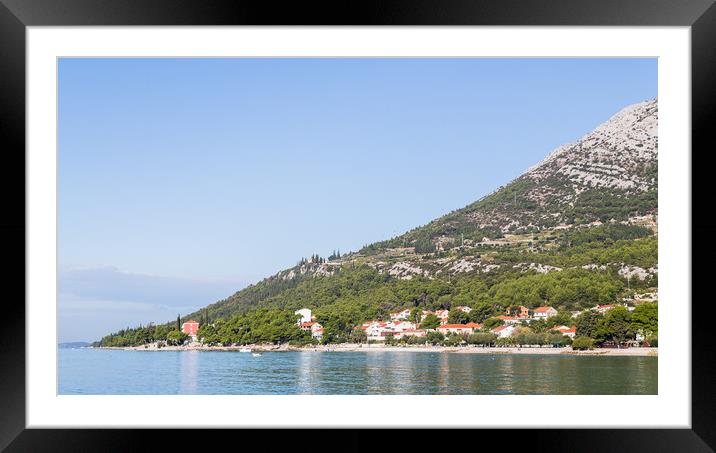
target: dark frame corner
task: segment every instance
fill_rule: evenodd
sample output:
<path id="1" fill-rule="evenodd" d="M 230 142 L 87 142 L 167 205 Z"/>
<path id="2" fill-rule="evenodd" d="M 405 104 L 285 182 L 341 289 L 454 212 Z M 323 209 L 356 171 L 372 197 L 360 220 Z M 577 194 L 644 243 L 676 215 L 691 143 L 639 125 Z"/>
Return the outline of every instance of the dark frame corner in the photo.
<path id="1" fill-rule="evenodd" d="M 169 446 L 173 440 L 203 445 L 208 436 L 201 433 L 185 433 L 179 437 L 168 430 L 45 430 L 25 428 L 25 333 L 25 276 L 25 33 L 28 26 L 186 25 L 492 25 L 651 26 L 691 26 L 692 90 L 692 207 L 710 206 L 709 165 L 695 165 L 716 148 L 716 135 L 712 131 L 712 119 L 716 110 L 716 7 L 713 0 L 629 0 L 602 2 L 583 0 L 443 0 L 438 3 L 425 0 L 370 0 L 345 4 L 338 8 L 326 1 L 288 2 L 279 9 L 272 2 L 245 0 L 215 0 L 208 2 L 181 0 L 0 0 L 0 139 L 2 144 L 4 177 L 0 181 L 6 215 L 0 220 L 0 236 L 5 254 L 3 274 L 14 297 L 4 299 L 4 328 L 0 330 L 0 348 L 4 362 L 0 370 L 2 401 L 0 415 L 0 449 L 11 451 L 124 451 Z M 692 316 L 692 429 L 664 430 L 546 430 L 516 430 L 510 433 L 511 441 L 550 451 L 716 451 L 716 375 L 709 345 L 709 316 Z M 699 295 L 709 277 L 709 266 L 698 266 L 698 258 L 714 257 L 714 241 L 700 241 L 692 256 L 692 294 Z M 695 239 L 716 234 L 716 222 L 703 215 L 692 215 L 692 233 Z M 363 435 L 352 432 L 335 432 L 344 445 L 356 446 Z M 213 431 L 210 441 L 227 439 L 249 445 L 230 431 Z M 707 298 L 693 297 L 692 312 L 698 314 L 709 302 Z"/>

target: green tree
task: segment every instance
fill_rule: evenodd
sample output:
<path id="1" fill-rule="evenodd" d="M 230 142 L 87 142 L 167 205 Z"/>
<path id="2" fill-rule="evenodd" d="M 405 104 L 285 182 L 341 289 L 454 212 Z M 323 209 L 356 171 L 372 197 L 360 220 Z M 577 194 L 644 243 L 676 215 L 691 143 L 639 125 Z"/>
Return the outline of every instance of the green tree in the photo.
<path id="1" fill-rule="evenodd" d="M 631 313 L 631 330 L 635 333 L 639 333 L 646 338 L 653 337 L 658 337 L 658 305 L 655 303 L 645 303 L 636 307 Z"/>
<path id="2" fill-rule="evenodd" d="M 575 320 L 576 330 L 576 335 L 579 336 L 594 338 L 596 333 L 595 331 L 598 323 L 603 317 L 603 315 L 596 311 L 592 310 L 588 310 L 579 314 Z"/>
<path id="3" fill-rule="evenodd" d="M 491 346 L 495 344 L 497 337 L 495 334 L 488 332 L 477 332 L 472 334 L 467 337 L 467 343 L 472 344 L 486 346 Z"/>
<path id="4" fill-rule="evenodd" d="M 433 329 L 437 328 L 440 324 L 440 320 L 435 314 L 431 313 L 427 314 L 420 326 L 421 328 L 426 329 Z"/>
<path id="5" fill-rule="evenodd" d="M 469 322 L 470 318 L 468 314 L 458 309 L 451 309 L 448 314 L 448 323 L 455 324 L 465 324 Z"/>
<path id="6" fill-rule="evenodd" d="M 493 328 L 504 324 L 504 321 L 500 319 L 494 317 L 486 319 L 483 323 L 483 325 L 482 329 L 485 330 L 489 330 L 493 329 Z"/>
<path id="7" fill-rule="evenodd" d="M 433 344 L 433 345 L 440 344 L 441 344 L 445 337 L 442 333 L 435 331 L 431 331 L 427 333 L 427 342 Z"/>
<path id="8" fill-rule="evenodd" d="M 178 330 L 174 330 L 169 332 L 167 336 L 167 341 L 169 344 L 177 346 L 182 344 L 190 337 L 184 333 Z"/>
<path id="9" fill-rule="evenodd" d="M 560 311 L 557 315 L 549 317 L 546 321 L 546 327 L 549 328 L 562 325 L 569 326 L 573 325 L 574 321 L 570 312 Z"/>
<path id="10" fill-rule="evenodd" d="M 602 343 L 606 341 L 613 341 L 618 347 L 632 335 L 630 314 L 626 307 L 617 307 L 608 311 L 604 318 L 598 322 L 595 331 L 595 338 L 598 342 Z"/>
<path id="11" fill-rule="evenodd" d="M 363 330 L 355 329 L 351 332 L 350 337 L 350 341 L 354 343 L 366 343 L 367 341 L 367 335 L 365 331 Z"/>
<path id="12" fill-rule="evenodd" d="M 583 336 L 578 336 L 573 340 L 572 345 L 573 350 L 585 350 L 593 348 L 593 341 L 591 338 Z"/>

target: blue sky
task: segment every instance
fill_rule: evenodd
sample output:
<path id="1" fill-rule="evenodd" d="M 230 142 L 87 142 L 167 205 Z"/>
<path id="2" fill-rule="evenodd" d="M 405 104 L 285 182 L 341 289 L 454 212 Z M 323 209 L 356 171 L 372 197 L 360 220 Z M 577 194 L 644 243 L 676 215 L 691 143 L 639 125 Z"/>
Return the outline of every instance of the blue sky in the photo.
<path id="1" fill-rule="evenodd" d="M 93 340 L 107 331 L 151 321 L 161 322 L 223 298 L 248 284 L 293 265 L 303 256 L 353 250 L 400 233 L 471 202 L 517 176 L 557 146 L 576 140 L 625 106 L 657 96 L 657 64 L 655 59 L 61 59 L 59 63 L 59 299 L 60 341 Z"/>

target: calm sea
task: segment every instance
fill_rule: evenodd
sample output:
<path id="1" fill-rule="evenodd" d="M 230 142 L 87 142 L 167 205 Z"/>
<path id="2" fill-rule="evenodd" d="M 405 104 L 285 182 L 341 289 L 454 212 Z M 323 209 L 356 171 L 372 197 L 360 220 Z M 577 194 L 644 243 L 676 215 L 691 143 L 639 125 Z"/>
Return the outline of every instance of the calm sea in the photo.
<path id="1" fill-rule="evenodd" d="M 556 355 L 509 355 L 457 354 L 433 352 L 273 352 L 254 357 L 249 353 L 194 351 L 161 351 L 157 352 L 89 349 L 59 349 L 59 394 L 657 394 L 657 357 L 599 357 Z"/>

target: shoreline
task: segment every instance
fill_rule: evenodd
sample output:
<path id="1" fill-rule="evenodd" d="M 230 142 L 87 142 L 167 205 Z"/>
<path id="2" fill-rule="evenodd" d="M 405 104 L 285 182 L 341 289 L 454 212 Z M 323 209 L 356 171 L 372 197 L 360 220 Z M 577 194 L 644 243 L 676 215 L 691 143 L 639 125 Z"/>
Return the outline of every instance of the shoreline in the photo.
<path id="1" fill-rule="evenodd" d="M 182 346 L 165 346 L 158 349 L 154 343 L 146 346 L 122 347 L 100 347 L 94 349 L 109 349 L 139 351 L 213 351 L 236 352 L 243 348 L 247 348 L 254 352 L 435 352 L 465 354 L 500 354 L 517 355 L 521 354 L 540 355 L 576 355 L 599 356 L 647 356 L 658 357 L 658 348 L 629 348 L 615 349 L 609 348 L 580 351 L 573 350 L 569 347 L 562 348 L 544 347 L 480 347 L 476 346 L 454 347 L 417 345 L 395 346 L 356 344 L 316 345 L 301 347 L 286 345 L 263 344 L 239 346 L 205 346 L 197 344 L 193 344 Z"/>

